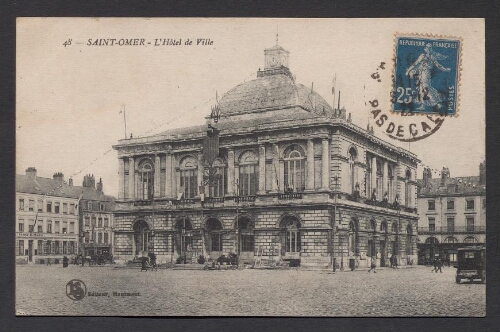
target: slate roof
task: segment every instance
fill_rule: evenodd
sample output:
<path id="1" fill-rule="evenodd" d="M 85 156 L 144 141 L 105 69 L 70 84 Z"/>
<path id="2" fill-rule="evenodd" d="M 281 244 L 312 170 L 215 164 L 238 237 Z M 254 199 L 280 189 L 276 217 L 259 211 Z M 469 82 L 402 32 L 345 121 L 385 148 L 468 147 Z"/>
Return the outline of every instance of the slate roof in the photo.
<path id="1" fill-rule="evenodd" d="M 424 187 L 422 179 L 417 180 L 419 191 L 418 196 L 437 196 L 460 195 L 485 195 L 486 191 L 486 186 L 479 183 L 479 176 L 469 176 L 467 177 L 462 177 L 446 178 L 444 187 L 441 184 L 441 178 L 429 179 L 427 186 Z"/>
<path id="2" fill-rule="evenodd" d="M 66 183 L 55 179 L 16 174 L 16 192 L 23 193 L 44 195 L 56 197 L 61 197 L 78 199 L 83 192 L 82 200 L 93 200 L 107 202 L 114 202 L 116 199 L 112 196 L 104 195 L 103 193 L 99 193 L 96 189 L 90 187 L 76 186 L 70 186 Z"/>
<path id="3" fill-rule="evenodd" d="M 313 101 L 316 105 L 316 110 L 319 111 L 333 112 L 331 107 L 320 95 L 301 84 L 296 83 L 292 78 L 284 74 L 278 74 L 261 77 L 238 85 L 223 95 L 219 103 L 221 115 L 225 115 L 249 112 L 264 109 L 278 109 L 291 106 L 298 106 L 310 111 L 314 112 Z"/>

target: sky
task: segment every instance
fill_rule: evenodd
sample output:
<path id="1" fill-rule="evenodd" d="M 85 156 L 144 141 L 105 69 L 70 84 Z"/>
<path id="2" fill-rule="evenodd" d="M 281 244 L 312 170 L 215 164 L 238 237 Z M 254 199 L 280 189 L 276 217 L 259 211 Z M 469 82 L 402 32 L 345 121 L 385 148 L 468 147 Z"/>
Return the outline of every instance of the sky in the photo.
<path id="1" fill-rule="evenodd" d="M 279 45 L 290 52 L 289 67 L 299 83 L 311 86 L 332 105 L 332 81 L 336 74 L 336 90 L 341 92 L 340 105 L 352 114 L 353 123 L 365 128 L 369 122 L 374 127 L 376 136 L 416 154 L 423 164 L 437 170 L 448 167 L 452 176 L 470 176 L 479 174 L 479 163 L 485 159 L 485 90 L 484 21 L 480 19 L 291 19 L 113 18 L 18 18 L 16 49 L 16 174 L 23 174 L 30 165 L 37 168 L 38 176 L 51 177 L 56 172 L 61 172 L 80 186 L 86 173 L 103 180 L 105 194 L 118 196 L 118 157 L 112 146 L 125 137 L 125 121 L 121 110 L 126 109 L 126 136 L 142 137 L 160 133 L 168 129 L 203 124 L 217 95 L 221 96 L 235 86 L 255 78 L 258 69 L 264 67 L 264 49 L 275 45 L 277 33 Z M 395 34 L 426 34 L 462 38 L 462 65 L 459 93 L 460 97 L 459 116 L 446 119 L 439 131 L 424 139 L 410 143 L 403 143 L 388 137 L 375 125 L 366 102 L 375 98 L 385 101 L 390 91 L 394 52 Z M 97 39 L 138 39 L 138 45 L 89 46 Z M 382 61 L 388 64 L 386 70 L 381 71 L 381 82 L 376 82 L 371 76 Z M 181 45 L 155 46 L 155 42 L 168 39 L 181 40 Z M 384 112 L 389 112 L 389 101 L 380 103 Z M 205 39 L 205 45 L 197 45 L 197 39 Z M 422 178 L 422 167 L 419 167 L 417 178 Z M 187 38 L 193 42 L 186 46 Z"/>

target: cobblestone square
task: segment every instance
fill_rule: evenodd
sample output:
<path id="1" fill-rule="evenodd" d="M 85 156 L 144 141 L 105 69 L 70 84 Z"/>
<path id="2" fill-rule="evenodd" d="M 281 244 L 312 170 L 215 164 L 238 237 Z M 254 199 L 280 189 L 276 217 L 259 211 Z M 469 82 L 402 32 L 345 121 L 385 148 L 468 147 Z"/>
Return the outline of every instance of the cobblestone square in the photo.
<path id="1" fill-rule="evenodd" d="M 430 267 L 419 266 L 403 269 L 381 268 L 375 274 L 362 270 L 335 273 L 324 271 L 284 270 L 258 270 L 254 269 L 210 271 L 196 270 L 163 270 L 143 272 L 133 269 L 118 269 L 111 267 L 89 267 L 73 266 L 63 269 L 60 265 L 46 266 L 18 266 L 16 273 L 16 314 L 21 315 L 65 315 L 176 316 L 477 316 L 484 316 L 486 311 L 485 284 L 464 282 L 459 285 L 455 283 L 454 268 L 444 268 L 442 273 L 432 273 Z M 80 279 L 86 284 L 87 296 L 78 302 L 66 297 L 66 284 L 73 279 Z M 139 296 L 113 296 L 113 292 L 139 293 Z M 89 296 L 89 292 L 98 293 L 108 293 L 108 296 Z"/>

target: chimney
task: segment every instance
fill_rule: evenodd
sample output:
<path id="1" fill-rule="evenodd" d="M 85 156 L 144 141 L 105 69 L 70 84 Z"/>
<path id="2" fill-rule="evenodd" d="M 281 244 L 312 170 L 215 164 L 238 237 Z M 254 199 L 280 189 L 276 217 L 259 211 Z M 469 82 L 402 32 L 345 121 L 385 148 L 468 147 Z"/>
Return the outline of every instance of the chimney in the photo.
<path id="1" fill-rule="evenodd" d="M 97 192 L 101 193 L 102 195 L 103 191 L 103 186 L 102 179 L 101 177 L 98 183 L 97 182 L 97 186 L 96 188 Z"/>
<path id="2" fill-rule="evenodd" d="M 37 171 L 35 167 L 28 167 L 26 170 L 26 175 L 32 178 L 36 178 L 37 174 Z"/>
<path id="3" fill-rule="evenodd" d="M 59 172 L 55 173 L 54 172 L 53 179 L 56 180 L 57 180 L 62 183 L 64 181 L 64 177 L 63 173 Z"/>
<path id="4" fill-rule="evenodd" d="M 69 180 L 69 186 L 71 186 L 72 188 L 73 184 L 73 180 L 71 177 Z"/>
<path id="5" fill-rule="evenodd" d="M 441 172 L 441 186 L 445 186 L 446 184 L 446 179 L 450 177 L 450 173 L 448 168 L 444 166 Z"/>
<path id="6" fill-rule="evenodd" d="M 430 185 L 430 181 L 432 178 L 432 172 L 430 168 L 429 167 L 425 167 L 423 171 L 423 185 L 424 187 L 428 187 Z"/>
<path id="7" fill-rule="evenodd" d="M 84 176 L 83 184 L 83 187 L 86 187 L 95 189 L 95 179 L 93 175 L 88 174 Z"/>
<path id="8" fill-rule="evenodd" d="M 479 185 L 485 185 L 486 183 L 486 164 L 484 160 L 483 163 L 480 163 L 479 168 Z M 36 170 L 35 171 L 36 173 Z"/>

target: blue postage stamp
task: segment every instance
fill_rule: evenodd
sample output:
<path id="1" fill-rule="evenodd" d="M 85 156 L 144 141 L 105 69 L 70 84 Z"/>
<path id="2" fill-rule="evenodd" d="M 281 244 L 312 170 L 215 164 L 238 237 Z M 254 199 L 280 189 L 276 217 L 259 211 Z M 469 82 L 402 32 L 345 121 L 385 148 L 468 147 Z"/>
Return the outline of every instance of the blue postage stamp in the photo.
<path id="1" fill-rule="evenodd" d="M 411 35 L 406 36 L 396 36 L 395 57 L 395 66 L 392 96 L 393 112 L 401 112 L 456 116 L 458 109 L 461 61 L 461 40 L 457 38 L 448 38 Z"/>

